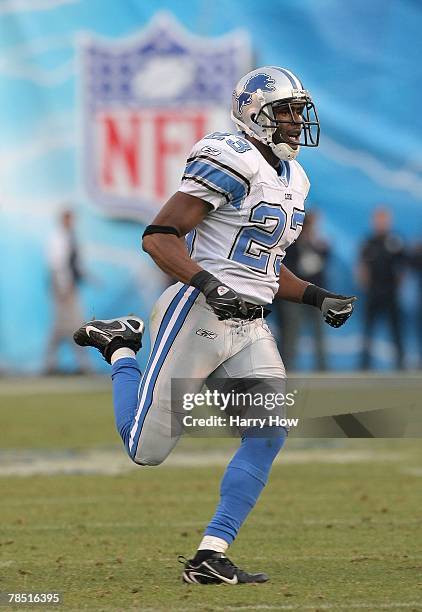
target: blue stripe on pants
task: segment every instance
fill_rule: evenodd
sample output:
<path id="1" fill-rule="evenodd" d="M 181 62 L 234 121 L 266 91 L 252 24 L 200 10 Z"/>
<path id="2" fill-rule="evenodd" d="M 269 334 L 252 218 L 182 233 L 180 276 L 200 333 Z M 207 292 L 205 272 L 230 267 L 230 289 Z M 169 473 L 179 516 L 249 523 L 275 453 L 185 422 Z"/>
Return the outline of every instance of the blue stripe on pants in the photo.
<path id="1" fill-rule="evenodd" d="M 152 404 L 154 388 L 159 374 L 172 345 L 197 297 L 200 291 L 185 284 L 172 301 L 163 319 L 145 372 L 142 381 L 139 392 L 139 406 L 131 432 L 129 448 L 132 459 L 136 454 L 139 439 L 145 419 Z M 178 308 L 185 298 L 185 303 L 181 308 L 175 320 L 170 322 Z M 186 300 L 188 290 L 192 291 Z M 163 345 L 162 342 L 166 334 L 168 334 Z"/>

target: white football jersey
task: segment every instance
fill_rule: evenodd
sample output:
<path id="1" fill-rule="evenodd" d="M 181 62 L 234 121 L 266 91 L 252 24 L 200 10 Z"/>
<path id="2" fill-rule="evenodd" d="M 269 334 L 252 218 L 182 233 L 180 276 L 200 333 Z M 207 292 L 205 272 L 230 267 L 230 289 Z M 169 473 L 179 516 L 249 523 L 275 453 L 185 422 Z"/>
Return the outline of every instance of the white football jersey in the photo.
<path id="1" fill-rule="evenodd" d="M 217 132 L 206 136 L 194 145 L 187 162 L 179 191 L 190 194 L 208 202 L 213 208 L 202 222 L 186 237 L 189 253 L 198 264 L 233 289 L 247 301 L 261 305 L 271 303 L 278 289 L 280 267 L 287 247 L 295 241 L 301 232 L 304 220 L 304 202 L 309 190 L 309 182 L 303 169 L 297 161 L 280 161 L 279 171 L 270 165 L 255 146 L 239 134 L 221 133 Z"/>

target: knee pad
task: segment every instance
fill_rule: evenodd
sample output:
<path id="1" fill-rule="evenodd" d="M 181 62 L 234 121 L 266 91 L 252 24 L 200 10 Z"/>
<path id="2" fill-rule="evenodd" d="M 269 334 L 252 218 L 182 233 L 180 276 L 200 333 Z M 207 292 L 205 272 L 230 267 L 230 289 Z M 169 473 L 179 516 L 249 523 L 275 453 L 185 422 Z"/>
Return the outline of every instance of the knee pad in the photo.
<path id="1" fill-rule="evenodd" d="M 145 445 L 140 448 L 135 449 L 133 453 L 128 453 L 130 457 L 134 463 L 140 466 L 157 466 L 164 462 L 170 452 L 160 452 L 160 449 L 156 449 L 154 450 L 145 448 Z"/>
<path id="2" fill-rule="evenodd" d="M 129 456 L 132 461 L 132 462 L 141 467 L 146 466 L 157 466 L 161 464 L 164 460 L 163 458 L 155 457 L 143 457 L 139 458 L 133 457 L 129 454 Z"/>
<path id="3" fill-rule="evenodd" d="M 163 461 L 165 459 L 152 457 L 150 458 L 145 458 L 139 461 L 140 460 L 135 461 L 136 464 L 140 466 L 156 466 L 160 465 Z"/>

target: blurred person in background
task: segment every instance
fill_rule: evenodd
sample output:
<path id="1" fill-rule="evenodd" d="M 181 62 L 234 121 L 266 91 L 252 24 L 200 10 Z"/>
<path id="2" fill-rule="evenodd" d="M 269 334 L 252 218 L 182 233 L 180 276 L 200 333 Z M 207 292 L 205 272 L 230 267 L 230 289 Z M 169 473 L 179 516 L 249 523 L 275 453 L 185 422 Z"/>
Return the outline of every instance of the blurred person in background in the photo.
<path id="1" fill-rule="evenodd" d="M 280 321 L 280 327 L 283 352 L 283 357 L 287 368 L 292 369 L 296 367 L 297 348 L 301 332 L 306 327 L 310 327 L 313 340 L 315 359 L 315 369 L 322 371 L 327 370 L 325 340 L 324 335 L 323 322 L 316 312 L 301 305 L 294 304 L 283 300 L 277 300 L 275 304 L 278 317 Z M 315 209 L 306 213 L 302 232 L 296 242 L 289 248 L 283 261 L 293 273 L 317 286 L 327 286 L 326 270 L 331 248 L 321 235 L 318 227 L 319 215 Z"/>
<path id="2" fill-rule="evenodd" d="M 422 370 L 422 241 L 417 243 L 409 254 L 410 264 L 416 274 L 418 283 L 418 295 L 416 321 L 417 333 L 418 366 Z"/>
<path id="3" fill-rule="evenodd" d="M 84 351 L 73 343 L 73 328 L 78 325 L 83 315 L 79 294 L 79 285 L 85 277 L 80 261 L 80 253 L 75 233 L 75 220 L 74 213 L 69 207 L 60 213 L 58 225 L 50 237 L 47 244 L 47 256 L 50 278 L 50 287 L 54 310 L 54 320 L 49 337 L 45 362 L 45 374 L 56 374 L 62 371 L 59 365 L 59 348 L 63 342 L 68 342 L 74 353 L 79 373 L 87 373 L 91 371 L 88 359 Z"/>
<path id="4" fill-rule="evenodd" d="M 405 259 L 403 244 L 401 238 L 392 231 L 392 219 L 390 211 L 383 206 L 374 211 L 372 219 L 372 233 L 363 243 L 361 247 L 358 268 L 358 280 L 366 296 L 364 316 L 363 343 L 363 349 L 361 357 L 361 368 L 365 370 L 370 368 L 372 341 L 375 322 L 382 318 L 387 320 L 395 350 L 395 365 L 397 369 L 403 369 L 403 347 L 400 315 L 399 292 Z"/>

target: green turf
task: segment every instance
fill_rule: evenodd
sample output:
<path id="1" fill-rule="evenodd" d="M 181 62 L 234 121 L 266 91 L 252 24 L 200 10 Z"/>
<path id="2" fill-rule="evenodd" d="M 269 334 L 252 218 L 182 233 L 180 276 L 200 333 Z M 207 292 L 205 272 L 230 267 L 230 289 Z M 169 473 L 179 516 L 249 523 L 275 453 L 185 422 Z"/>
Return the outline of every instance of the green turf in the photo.
<path id="1" fill-rule="evenodd" d="M 287 463 L 287 458 L 305 445 L 293 440 L 284 463 L 274 466 L 270 483 L 231 551 L 234 560 L 247 569 L 268 571 L 272 581 L 260 586 L 218 587 L 195 587 L 181 584 L 177 554 L 191 555 L 215 506 L 223 467 L 174 467 L 144 468 L 119 476 L 81 475 L 16 477 L 0 478 L 0 590 L 55 590 L 63 592 L 66 610 L 228 610 L 232 609 L 355 610 L 403 609 L 422 610 L 422 548 L 420 512 L 421 472 L 420 440 L 366 440 L 331 442 L 334 452 L 373 450 L 372 461 L 353 463 Z M 2 397 L 0 421 L 5 447 L 19 449 L 95 448 L 119 443 L 113 428 L 110 397 L 108 393 Z M 230 446 L 234 441 L 186 440 L 180 449 L 200 452 L 211 445 Z M 323 446 L 323 442 L 307 441 L 306 445 Z M 390 454 L 394 461 L 383 461 Z"/>
<path id="2" fill-rule="evenodd" d="M 72 448 L 76 449 L 89 448 L 114 444 L 119 444 L 120 439 L 114 428 L 112 402 L 110 391 L 97 393 L 67 393 L 63 394 L 55 393 L 47 394 L 0 396 L 0 424 L 2 431 L 7 431 L 7 436 L 2 437 L 2 448 L 44 448 L 48 449 L 63 448 Z"/>

